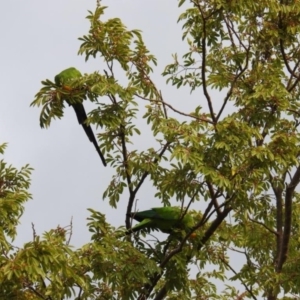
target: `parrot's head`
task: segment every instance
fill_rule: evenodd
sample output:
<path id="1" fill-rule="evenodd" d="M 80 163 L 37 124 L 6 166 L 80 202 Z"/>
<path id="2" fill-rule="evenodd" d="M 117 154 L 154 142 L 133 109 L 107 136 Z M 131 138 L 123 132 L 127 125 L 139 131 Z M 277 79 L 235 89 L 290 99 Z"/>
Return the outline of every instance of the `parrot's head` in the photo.
<path id="1" fill-rule="evenodd" d="M 56 85 L 60 87 L 62 87 L 67 90 L 69 89 L 73 89 L 67 84 L 69 83 L 76 79 L 78 79 L 82 77 L 82 74 L 76 68 L 72 67 L 69 68 L 64 70 L 55 76 L 54 80 Z"/>

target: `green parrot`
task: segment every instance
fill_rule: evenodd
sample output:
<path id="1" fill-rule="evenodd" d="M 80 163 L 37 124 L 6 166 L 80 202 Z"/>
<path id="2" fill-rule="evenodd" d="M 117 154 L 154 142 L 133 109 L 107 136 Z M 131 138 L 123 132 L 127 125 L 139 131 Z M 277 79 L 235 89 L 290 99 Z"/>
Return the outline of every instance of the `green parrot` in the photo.
<path id="1" fill-rule="evenodd" d="M 92 142 L 93 143 L 101 159 L 104 166 L 106 166 L 106 161 L 103 155 L 98 146 L 97 141 L 92 130 L 91 126 L 90 126 L 86 124 L 87 116 L 84 107 L 82 103 L 71 103 L 67 100 L 72 97 L 71 92 L 72 94 L 72 88 L 67 84 L 70 82 L 83 76 L 81 74 L 76 68 L 72 67 L 62 71 L 62 72 L 55 76 L 55 84 L 65 90 L 70 92 L 70 96 L 64 96 L 63 100 L 64 100 L 71 106 L 72 106 L 76 114 L 79 123 L 83 128 L 91 143 Z"/>
<path id="2" fill-rule="evenodd" d="M 191 230 L 194 225 L 194 221 L 192 215 L 180 207 L 157 207 L 149 210 L 138 212 L 134 212 L 129 215 L 132 218 L 141 223 L 138 224 L 126 232 L 129 234 L 138 231 L 142 229 L 153 229 L 159 230 L 165 233 L 172 234 L 176 234 L 175 230 L 182 230 L 187 233 Z M 184 212 L 186 214 L 183 216 Z"/>

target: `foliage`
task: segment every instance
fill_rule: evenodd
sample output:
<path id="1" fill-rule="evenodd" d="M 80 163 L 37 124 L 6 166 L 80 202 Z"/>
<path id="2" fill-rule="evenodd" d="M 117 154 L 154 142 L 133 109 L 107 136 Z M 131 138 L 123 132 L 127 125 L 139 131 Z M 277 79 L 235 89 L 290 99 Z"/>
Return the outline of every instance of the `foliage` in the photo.
<path id="1" fill-rule="evenodd" d="M 188 86 L 192 93 L 202 92 L 202 96 L 190 112 L 181 111 L 165 100 L 150 76 L 157 61 L 145 46 L 140 31 L 127 29 L 119 18 L 102 21 L 106 7 L 98 6 L 94 13 L 90 12 L 87 18 L 91 24 L 89 33 L 79 39 L 82 43 L 79 52 L 86 60 L 99 57 L 107 64 L 104 73 L 86 74 L 70 83 L 71 91 L 63 91 L 52 81 L 46 79 L 31 105 L 42 106 L 40 121 L 42 127 L 48 127 L 53 119 L 63 117 L 64 102 L 58 93 L 70 93 L 83 86 L 84 99 L 95 104 L 95 109 L 89 113 L 88 122 L 100 126 L 99 141 L 115 174 L 103 195 L 113 207 L 117 207 L 120 197 L 128 193 L 125 230 L 129 230 L 135 200 L 142 185 L 149 180 L 155 189 L 154 197 L 160 199 L 163 205 L 182 205 L 193 215 L 195 226 L 180 240 L 154 234 L 154 242 L 145 233 L 124 237 L 124 228 L 112 229 L 101 213 L 90 209 L 89 228 L 92 234 L 91 242 L 75 250 L 69 244 L 70 228 L 58 228 L 45 233 L 43 237 L 36 236 L 21 249 L 14 249 L 6 238 L 15 236 L 17 222 L 23 210 L 23 203 L 28 199 L 29 171 L 28 166 L 18 172 L 1 162 L 0 184 L 1 215 L 0 240 L 2 248 L 0 277 L 6 297 L 22 299 L 62 299 L 73 295 L 79 299 L 257 299 L 262 296 L 269 300 L 280 299 L 296 299 L 300 294 L 299 245 L 299 194 L 296 189 L 300 181 L 299 148 L 300 137 L 298 128 L 300 123 L 299 102 L 299 62 L 300 2 L 293 0 L 234 1 L 212 0 L 181 0 L 178 5 L 187 7 L 178 18 L 183 25 L 183 39 L 189 46 L 189 51 L 180 59 L 174 54 L 174 62 L 166 66 L 163 75 L 174 87 Z M 147 103 L 144 117 L 153 134 L 153 146 L 144 152 L 134 148 L 134 136 L 142 134 L 137 121 L 142 103 Z M 121 86 L 116 74 L 126 75 L 127 83 Z M 227 284 L 223 292 L 217 289 L 216 279 Z M 201 213 L 195 209 L 199 202 L 204 208 Z M 191 276 L 191 268 L 199 269 L 195 277 Z M 237 267 L 233 263 L 238 257 L 242 264 Z M 235 287 L 236 281 L 243 287 L 242 292 Z"/>

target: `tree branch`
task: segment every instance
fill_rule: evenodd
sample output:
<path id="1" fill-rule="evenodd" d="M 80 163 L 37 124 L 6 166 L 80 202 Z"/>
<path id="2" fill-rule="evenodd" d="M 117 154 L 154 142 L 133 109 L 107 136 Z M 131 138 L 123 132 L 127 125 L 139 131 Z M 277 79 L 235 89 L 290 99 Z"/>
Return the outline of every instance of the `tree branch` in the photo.
<path id="1" fill-rule="evenodd" d="M 207 34 L 206 29 L 206 19 L 209 17 L 205 17 L 199 3 L 195 1 L 194 0 L 194 4 L 198 9 L 202 18 L 202 29 L 201 48 L 202 58 L 201 73 L 203 92 L 207 101 L 210 113 L 210 115 L 214 125 L 216 124 L 217 120 L 215 116 L 211 99 L 207 89 L 206 70 L 206 38 Z M 214 13 L 213 11 L 211 15 Z"/>
<path id="2" fill-rule="evenodd" d="M 279 236 L 278 232 L 275 231 L 267 226 L 263 223 L 255 220 L 249 217 L 249 220 L 264 227 L 266 229 L 273 234 L 277 236 Z"/>
<path id="3" fill-rule="evenodd" d="M 193 118 L 199 121 L 202 121 L 210 124 L 214 124 L 214 122 L 210 121 L 208 118 L 204 117 L 198 117 L 191 114 L 185 113 L 181 111 L 178 110 L 168 103 L 162 100 L 156 100 L 143 97 L 137 94 L 134 94 L 138 97 L 143 100 L 149 101 L 150 102 L 160 104 L 160 103 L 164 106 L 162 107 L 168 107 L 175 112 L 181 115 Z M 165 112 L 165 108 L 164 109 Z M 166 112 L 165 113 L 166 115 Z"/>
<path id="4" fill-rule="evenodd" d="M 126 218 L 126 228 L 129 229 L 130 229 L 130 215 L 134 201 L 136 195 L 142 184 L 149 174 L 149 173 L 147 170 L 141 177 L 141 178 L 135 189 L 131 192 L 127 207 Z M 157 163 L 159 160 L 163 155 L 168 148 L 170 146 L 171 142 L 167 142 L 163 147 L 159 154 L 158 153 L 158 158 L 153 159 L 153 163 Z"/>
<path id="5" fill-rule="evenodd" d="M 247 285 L 240 277 L 239 279 L 240 281 L 247 291 L 251 296 L 254 300 L 258 300 L 257 299 L 250 288 L 249 289 Z M 224 260 L 220 255 L 219 258 L 235 275 L 237 275 L 237 272 L 231 267 L 229 263 L 226 262 L 226 260 Z"/>
<path id="6" fill-rule="evenodd" d="M 218 215 L 221 213 L 220 210 L 219 204 L 218 204 L 216 195 L 213 189 L 213 188 L 212 184 L 208 181 L 206 182 L 209 190 L 210 196 L 213 202 L 213 204 Z"/>
<path id="7" fill-rule="evenodd" d="M 272 188 L 276 198 L 276 227 L 278 235 L 276 241 L 276 256 L 275 261 L 276 265 L 278 265 L 282 240 L 283 217 L 283 206 L 282 208 L 283 202 L 282 197 L 283 189 L 282 187 L 278 187 L 274 185 L 274 181 L 272 176 L 270 180 L 270 181 L 272 185 Z"/>
<path id="8" fill-rule="evenodd" d="M 227 216 L 228 214 L 232 209 L 231 207 L 225 207 L 221 214 L 213 221 L 211 225 L 207 230 L 200 242 L 197 248 L 198 252 L 202 247 L 209 239 L 220 225 Z"/>
<path id="9" fill-rule="evenodd" d="M 290 183 L 286 188 L 285 203 L 285 211 L 284 228 L 281 246 L 281 249 L 278 263 L 277 267 L 277 271 L 281 271 L 284 263 L 286 261 L 291 231 L 292 213 L 292 202 L 293 196 L 295 189 L 299 183 L 300 179 L 300 167 L 299 165 Z"/>

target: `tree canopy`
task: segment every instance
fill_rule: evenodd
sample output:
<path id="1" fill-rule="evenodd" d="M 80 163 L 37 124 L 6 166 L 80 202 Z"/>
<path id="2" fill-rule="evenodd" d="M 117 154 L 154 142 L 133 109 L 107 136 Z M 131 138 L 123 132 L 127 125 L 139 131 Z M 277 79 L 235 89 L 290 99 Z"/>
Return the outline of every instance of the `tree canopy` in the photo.
<path id="1" fill-rule="evenodd" d="M 155 56 L 149 52 L 139 30 L 129 30 L 118 17 L 104 21 L 105 7 L 100 5 L 86 17 L 90 23 L 89 32 L 82 37 L 79 52 L 85 59 L 96 58 L 106 63 L 106 70 L 83 75 L 68 83 L 69 89 L 62 90 L 53 79 L 44 80 L 31 105 L 41 107 L 40 123 L 41 127 L 49 127 L 54 119 L 62 119 L 66 105 L 83 104 L 88 101 L 95 105 L 89 113 L 85 124 L 97 125 L 99 146 L 109 167 L 116 171 L 102 197 L 117 209 L 120 198 L 128 194 L 125 225 L 116 229 L 107 222 L 104 214 L 91 208 L 88 226 L 91 233 L 91 241 L 76 250 L 70 245 L 71 227 L 58 227 L 39 236 L 34 233 L 32 240 L 19 249 L 12 244 L 24 204 L 31 196 L 28 191 L 31 171 L 29 165 L 18 170 L 0 160 L 0 242 L 1 246 L 0 267 L 1 297 L 8 299 L 150 299 L 280 299 L 298 299 L 300 295 L 300 257 L 299 253 L 300 223 L 298 217 L 300 211 L 298 187 L 300 179 L 299 127 L 300 123 L 300 2 L 295 0 L 241 1 L 227 0 L 179 0 L 179 6 L 186 7 L 178 19 L 182 27 L 182 38 L 190 50 L 181 57 L 173 53 L 173 61 L 166 66 L 162 75 L 170 85 L 176 88 L 187 86 L 199 96 L 190 112 L 180 111 L 156 84 L 152 76 L 157 64 Z M 148 229 L 125 235 L 132 227 L 131 217 L 135 210 L 135 201 L 144 182 L 150 182 L 156 191 L 150 197 L 159 199 L 162 206 L 177 206 L 182 208 L 182 219 L 186 213 L 193 217 L 194 226 L 176 238 L 172 235 L 160 235 Z M 146 151 L 136 148 L 133 141 L 136 135 L 149 134 L 150 128 L 154 145 Z M 146 110 L 143 116 L 149 128 L 139 126 L 138 117 L 145 106 Z M 219 290 L 217 280 L 226 284 L 225 290 Z M 0 154 L 4 153 L 5 143 L 0 148 Z M 119 83 L 125 75 L 126 83 Z M 200 202 L 203 209 L 195 209 Z M 190 101 L 187 94 L 183 102 Z"/>

